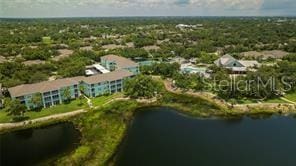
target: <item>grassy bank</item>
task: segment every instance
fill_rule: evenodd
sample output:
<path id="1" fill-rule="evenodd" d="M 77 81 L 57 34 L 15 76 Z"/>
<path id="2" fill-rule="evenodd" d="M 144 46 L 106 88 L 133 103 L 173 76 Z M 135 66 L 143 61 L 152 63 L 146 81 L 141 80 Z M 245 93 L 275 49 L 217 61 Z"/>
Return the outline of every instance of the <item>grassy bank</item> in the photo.
<path id="1" fill-rule="evenodd" d="M 74 152 L 69 155 L 62 158 L 54 163 L 57 165 L 105 165 L 107 160 L 111 157 L 124 136 L 126 130 L 130 120 L 132 119 L 134 110 L 139 106 L 137 102 L 133 101 L 118 101 L 109 105 L 98 110 L 94 110 L 86 114 L 82 117 L 74 120 L 74 124 L 78 126 L 82 134 L 81 144 Z"/>
<path id="2" fill-rule="evenodd" d="M 296 102 L 296 92 L 288 94 L 285 96 L 285 97 L 290 100 L 294 102 Z"/>
<path id="3" fill-rule="evenodd" d="M 57 114 L 69 112 L 81 109 L 85 109 L 88 107 L 86 103 L 86 99 L 82 100 L 83 101 L 77 100 L 71 101 L 70 103 L 58 105 L 50 108 L 44 108 L 38 111 L 27 111 L 24 116 L 26 120 L 31 120 L 48 116 Z M 7 123 L 12 122 L 12 117 L 8 115 L 8 113 L 3 110 L 1 110 L 0 113 L 0 123 Z"/>

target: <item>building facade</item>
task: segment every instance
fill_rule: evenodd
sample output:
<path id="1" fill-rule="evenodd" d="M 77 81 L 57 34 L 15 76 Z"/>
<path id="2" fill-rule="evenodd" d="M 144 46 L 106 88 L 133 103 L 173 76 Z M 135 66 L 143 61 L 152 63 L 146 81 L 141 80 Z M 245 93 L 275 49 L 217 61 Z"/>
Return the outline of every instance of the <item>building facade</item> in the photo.
<path id="1" fill-rule="evenodd" d="M 111 94 L 119 92 L 122 92 L 124 87 L 124 81 L 134 76 L 135 75 L 131 72 L 126 70 L 117 70 L 112 72 L 101 75 L 98 75 L 90 77 L 85 77 L 81 84 L 83 91 L 84 94 L 89 97 L 95 97 L 100 96 L 106 94 Z"/>
<path id="2" fill-rule="evenodd" d="M 62 79 L 51 81 L 46 81 L 34 84 L 27 84 L 18 86 L 11 88 L 8 89 L 9 92 L 12 99 L 17 99 L 29 109 L 32 109 L 43 106 L 45 108 L 60 104 L 67 100 L 75 99 L 75 98 L 79 97 L 80 94 L 79 89 L 79 82 L 74 79 L 70 78 L 65 78 L 67 79 Z"/>

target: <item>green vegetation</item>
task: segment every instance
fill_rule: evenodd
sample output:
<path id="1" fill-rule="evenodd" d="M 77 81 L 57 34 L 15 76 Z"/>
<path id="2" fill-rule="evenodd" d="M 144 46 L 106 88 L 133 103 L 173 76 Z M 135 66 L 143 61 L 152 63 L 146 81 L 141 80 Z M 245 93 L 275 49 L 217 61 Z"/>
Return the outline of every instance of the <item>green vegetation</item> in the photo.
<path id="1" fill-rule="evenodd" d="M 296 93 L 294 92 L 295 93 L 290 93 L 286 95 L 285 94 L 285 98 L 287 98 L 287 99 L 292 101 L 295 102 L 296 102 Z"/>
<path id="2" fill-rule="evenodd" d="M 126 95 L 132 98 L 145 98 L 147 99 L 155 97 L 160 93 L 162 85 L 157 81 L 153 80 L 152 76 L 138 75 L 137 76 L 133 78 L 126 81 L 125 84 L 124 88 L 125 94 Z"/>
<path id="3" fill-rule="evenodd" d="M 23 113 L 25 114 L 22 116 L 28 120 L 32 120 L 38 118 L 44 117 L 61 113 L 64 113 L 74 111 L 81 109 L 86 109 L 87 107 L 86 100 L 84 99 L 82 103 L 78 100 L 71 101 L 70 103 L 58 105 L 54 107 L 48 108 L 44 108 L 39 111 L 29 111 Z M 12 121 L 11 117 L 7 111 L 6 113 L 6 109 L 4 109 L 0 111 L 0 123 L 7 123 Z M 16 106 L 18 105 L 13 104 Z M 20 110 L 22 109 L 17 109 Z"/>
<path id="4" fill-rule="evenodd" d="M 123 94 L 121 93 L 115 93 L 117 94 L 107 95 L 106 95 L 90 99 L 92 100 L 92 103 L 94 107 L 101 106 L 106 103 L 113 100 L 114 99 L 121 97 L 123 97 Z"/>
<path id="5" fill-rule="evenodd" d="M 25 113 L 26 107 L 18 100 L 9 100 L 8 102 L 7 100 L 7 105 L 5 109 L 8 112 L 7 115 L 11 115 L 12 116 L 12 120 L 15 121 L 21 120 L 24 116 L 24 111 Z"/>
<path id="6" fill-rule="evenodd" d="M 168 92 L 165 92 L 162 98 L 158 101 L 159 105 L 164 106 L 169 106 L 177 109 L 187 114 L 199 117 L 219 116 L 227 114 L 227 110 L 224 110 L 223 108 L 216 104 L 212 102 L 204 100 L 200 98 L 191 96 L 190 95 L 180 94 L 176 94 Z"/>
<path id="7" fill-rule="evenodd" d="M 274 98 L 276 99 L 269 99 L 264 101 L 264 103 L 289 103 L 279 98 Z"/>
<path id="8" fill-rule="evenodd" d="M 46 37 L 42 37 L 42 42 L 45 44 L 51 44 L 52 42 L 51 37 L 47 37 L 49 36 Z"/>
<path id="9" fill-rule="evenodd" d="M 142 66 L 141 71 L 143 74 L 152 75 L 161 75 L 162 77 L 169 78 L 173 77 L 175 74 L 179 72 L 180 66 L 178 63 L 168 64 L 170 63 L 155 63 L 152 65 Z"/>
<path id="10" fill-rule="evenodd" d="M 58 165 L 104 165 L 111 157 L 124 136 L 126 130 L 130 120 L 132 119 L 133 112 L 138 106 L 137 102 L 130 100 L 132 101 L 118 101 L 108 105 L 98 110 L 94 110 L 73 121 L 80 129 L 82 134 L 82 138 L 80 147 L 74 152 L 69 155 L 64 157 L 60 159 L 55 163 Z"/>

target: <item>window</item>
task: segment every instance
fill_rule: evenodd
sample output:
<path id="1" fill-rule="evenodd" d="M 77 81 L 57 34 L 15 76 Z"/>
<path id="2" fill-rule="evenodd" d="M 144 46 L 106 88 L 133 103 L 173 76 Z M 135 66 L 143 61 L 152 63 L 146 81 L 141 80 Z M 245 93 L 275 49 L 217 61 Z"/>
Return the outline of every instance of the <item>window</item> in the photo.
<path id="1" fill-rule="evenodd" d="M 53 91 L 52 90 L 52 94 L 58 94 L 60 92 L 57 90 Z"/>
<path id="2" fill-rule="evenodd" d="M 25 99 L 24 96 L 20 96 L 22 97 L 18 97 L 15 99 L 24 100 Z"/>
<path id="3" fill-rule="evenodd" d="M 55 95 L 51 98 L 55 99 L 59 99 L 59 95 Z"/>
<path id="4" fill-rule="evenodd" d="M 51 97 L 49 96 L 50 97 L 45 97 L 44 100 L 47 101 L 51 101 Z"/>
<path id="5" fill-rule="evenodd" d="M 47 108 L 53 105 L 52 104 L 51 102 L 49 103 L 45 103 L 45 107 Z"/>
<path id="6" fill-rule="evenodd" d="M 50 94 L 50 92 L 46 92 L 45 91 L 44 96 L 49 96 Z"/>
<path id="7" fill-rule="evenodd" d="M 56 105 L 60 104 L 60 101 L 55 101 L 53 102 L 55 106 Z"/>
<path id="8" fill-rule="evenodd" d="M 75 85 L 74 84 L 74 88 L 77 88 L 79 86 Z"/>

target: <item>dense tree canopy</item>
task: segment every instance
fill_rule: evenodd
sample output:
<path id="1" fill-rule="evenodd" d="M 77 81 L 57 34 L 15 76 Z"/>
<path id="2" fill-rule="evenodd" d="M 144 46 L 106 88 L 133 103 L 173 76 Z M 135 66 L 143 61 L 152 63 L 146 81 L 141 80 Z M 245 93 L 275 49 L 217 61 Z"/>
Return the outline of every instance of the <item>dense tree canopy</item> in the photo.
<path id="1" fill-rule="evenodd" d="M 161 89 L 161 87 L 160 83 L 154 80 L 153 80 L 151 76 L 139 75 L 135 77 L 126 81 L 124 86 L 124 90 L 126 95 L 132 98 L 151 98 L 156 96 L 160 93 Z"/>

